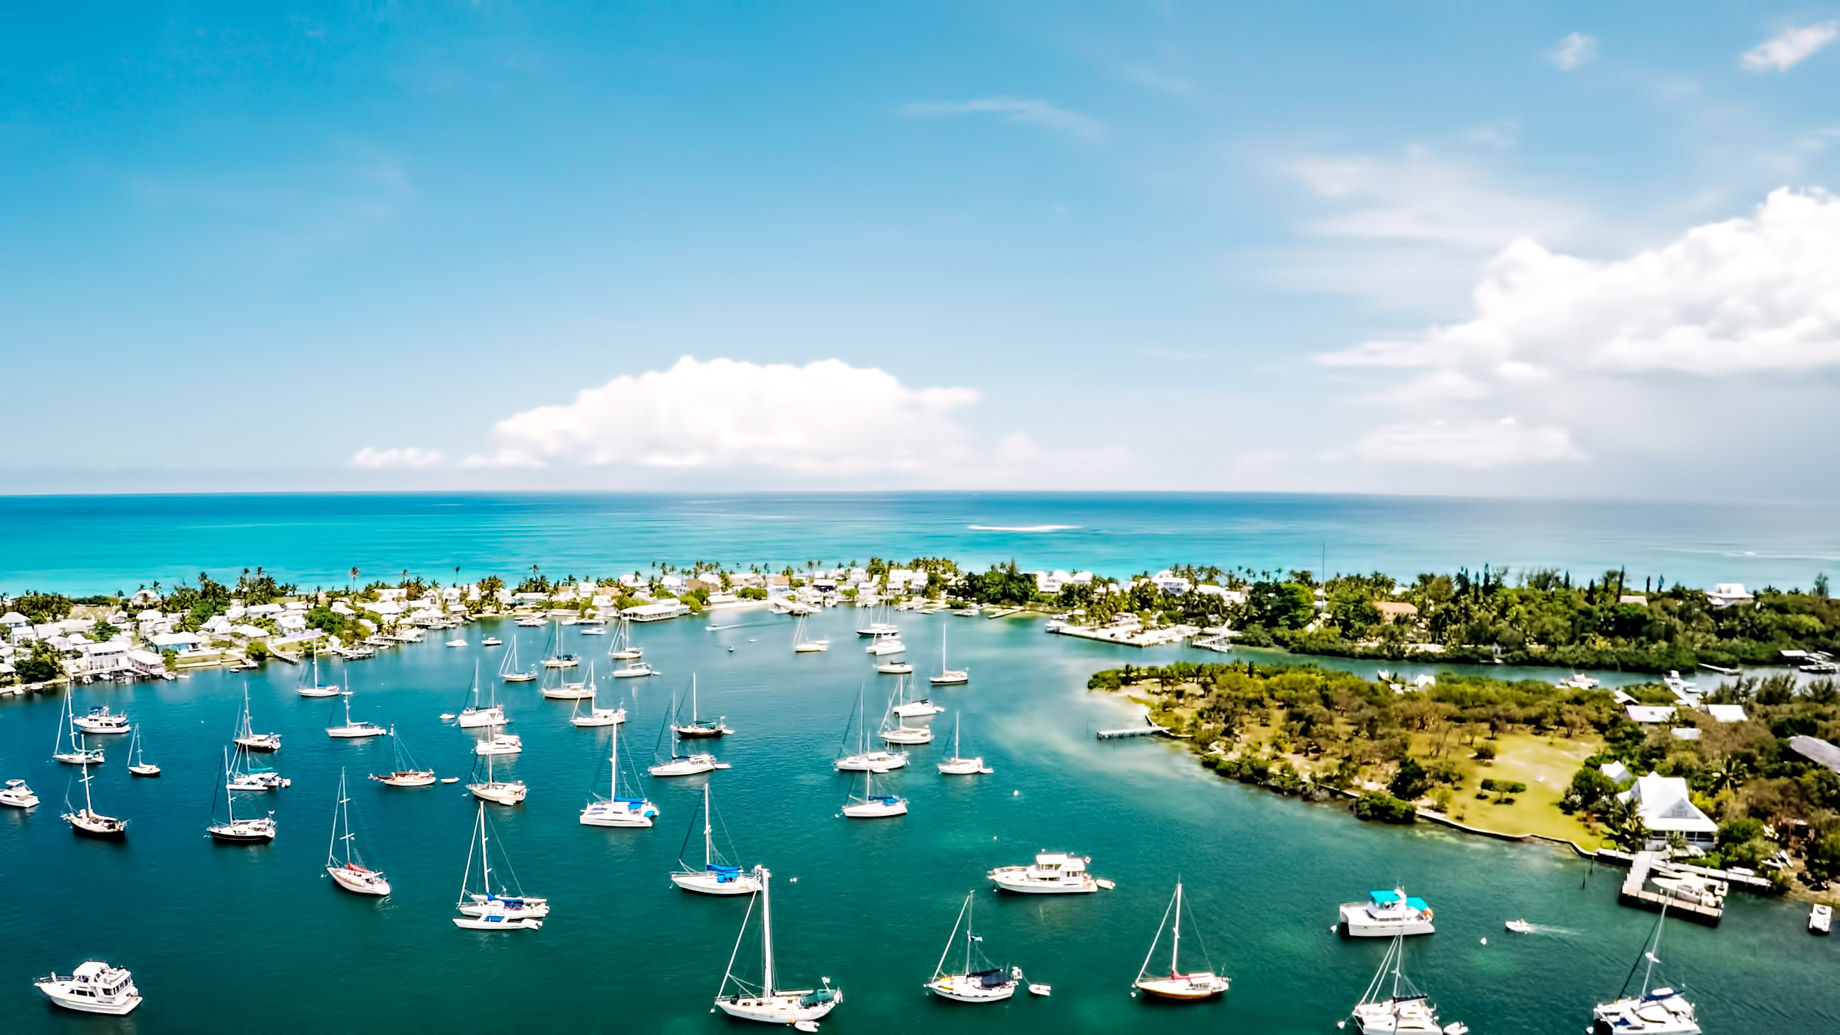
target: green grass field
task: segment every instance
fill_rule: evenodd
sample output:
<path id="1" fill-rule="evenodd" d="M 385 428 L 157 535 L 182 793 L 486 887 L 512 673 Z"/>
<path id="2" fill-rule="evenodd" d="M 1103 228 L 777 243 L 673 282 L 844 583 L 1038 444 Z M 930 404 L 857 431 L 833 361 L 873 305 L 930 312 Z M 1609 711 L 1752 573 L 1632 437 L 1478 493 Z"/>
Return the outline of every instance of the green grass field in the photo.
<path id="1" fill-rule="evenodd" d="M 1574 841 L 1587 850 L 1601 846 L 1605 839 L 1586 829 L 1579 820 L 1560 811 L 1557 804 L 1581 763 L 1600 748 L 1591 741 L 1554 741 L 1532 734 L 1516 733 L 1487 742 L 1498 752 L 1493 763 L 1469 762 L 1472 770 L 1462 786 L 1454 791 L 1451 815 L 1466 824 L 1509 834 L 1535 834 Z M 1528 786 L 1510 805 L 1475 798 L 1481 780 L 1490 778 L 1500 781 L 1519 781 Z"/>

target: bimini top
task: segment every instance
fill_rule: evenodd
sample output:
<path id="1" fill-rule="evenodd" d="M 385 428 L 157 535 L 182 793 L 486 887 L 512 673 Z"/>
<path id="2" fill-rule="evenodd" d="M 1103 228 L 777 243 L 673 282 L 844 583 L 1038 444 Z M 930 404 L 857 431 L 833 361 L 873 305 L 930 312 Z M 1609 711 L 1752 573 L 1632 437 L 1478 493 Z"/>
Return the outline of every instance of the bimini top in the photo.
<path id="1" fill-rule="evenodd" d="M 1395 908 L 1403 904 L 1406 908 L 1422 912 L 1428 910 L 1429 906 L 1422 898 L 1414 897 L 1404 897 L 1400 892 L 1393 890 L 1376 890 L 1370 892 L 1370 900 L 1373 906 L 1384 908 Z"/>

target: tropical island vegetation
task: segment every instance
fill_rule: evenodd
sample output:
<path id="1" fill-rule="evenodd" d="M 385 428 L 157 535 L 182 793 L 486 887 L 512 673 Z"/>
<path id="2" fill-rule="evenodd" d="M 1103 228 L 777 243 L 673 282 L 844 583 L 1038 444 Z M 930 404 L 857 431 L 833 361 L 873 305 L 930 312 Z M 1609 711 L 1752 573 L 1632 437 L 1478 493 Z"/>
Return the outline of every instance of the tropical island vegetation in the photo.
<path id="1" fill-rule="evenodd" d="M 1703 860 L 1709 864 L 1763 868 L 1786 886 L 1797 879 L 1817 888 L 1840 878 L 1840 775 L 1795 753 L 1788 739 L 1801 734 L 1840 742 L 1840 687 L 1830 678 L 1799 685 L 1791 674 L 1732 680 L 1705 697 L 1707 703 L 1741 705 L 1742 721 L 1720 722 L 1684 706 L 1666 724 L 1638 725 L 1608 691 L 1446 673 L 1423 686 L 1383 682 L 1309 665 L 1273 667 L 1247 663 L 1178 664 L 1107 669 L 1092 675 L 1088 688 L 1123 694 L 1148 706 L 1152 720 L 1185 737 L 1206 768 L 1241 782 L 1319 800 L 1348 794 L 1361 818 L 1409 823 L 1426 813 L 1487 830 L 1568 840 L 1584 847 L 1636 847 L 1650 837 L 1622 785 L 1604 767 L 1683 778 L 1695 805 L 1719 823 L 1716 841 Z M 1675 695 L 1659 685 L 1623 688 L 1639 700 L 1672 705 Z M 1780 852 L 1799 860 L 1799 868 L 1768 866 Z"/>

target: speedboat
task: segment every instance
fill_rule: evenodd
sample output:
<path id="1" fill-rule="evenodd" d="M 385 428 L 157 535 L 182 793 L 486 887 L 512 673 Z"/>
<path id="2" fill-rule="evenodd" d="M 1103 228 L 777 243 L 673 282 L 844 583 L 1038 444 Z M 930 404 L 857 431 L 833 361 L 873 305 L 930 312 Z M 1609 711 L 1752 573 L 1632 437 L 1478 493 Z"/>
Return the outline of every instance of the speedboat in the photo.
<path id="1" fill-rule="evenodd" d="M 1812 906 L 1808 924 L 1808 928 L 1811 933 L 1825 935 L 1830 933 L 1832 917 L 1832 906 L 1825 904 L 1816 904 Z"/>
<path id="2" fill-rule="evenodd" d="M 467 641 L 463 635 L 447 641 L 445 645 L 450 648 L 463 648 L 469 645 L 469 641 Z"/>
<path id="3" fill-rule="evenodd" d="M 893 714 L 902 718 L 918 716 L 925 716 L 942 713 L 945 709 L 927 699 L 921 699 L 916 701 L 897 704 L 893 709 Z"/>
<path id="4" fill-rule="evenodd" d="M 57 1006 L 77 1012 L 117 1016 L 127 1015 L 141 1004 L 142 998 L 132 980 L 131 971 L 99 961 L 91 960 L 80 964 L 69 977 L 61 977 L 55 973 L 35 981 L 34 986 Z"/>
<path id="5" fill-rule="evenodd" d="M 1681 873 L 1652 877 L 1651 882 L 1667 896 L 1697 905 L 1717 908 L 1722 906 L 1730 886 L 1725 882 L 1689 874 Z"/>
<path id="6" fill-rule="evenodd" d="M 1371 891 L 1368 902 L 1345 903 L 1339 906 L 1339 919 L 1347 937 L 1392 937 L 1396 935 L 1420 935 L 1434 933 L 1433 911 L 1421 898 L 1407 897 L 1402 889 Z"/>
<path id="7" fill-rule="evenodd" d="M 1533 933 L 1534 925 L 1523 919 L 1513 919 L 1505 922 L 1505 927 L 1508 931 L 1521 934 Z"/>
<path id="8" fill-rule="evenodd" d="M 881 662 L 875 665 L 874 670 L 880 674 L 887 674 L 902 675 L 911 674 L 914 670 L 912 664 L 904 661 L 897 660 Z"/>
<path id="9" fill-rule="evenodd" d="M 32 808 L 39 804 L 39 799 L 23 779 L 10 779 L 5 782 L 4 789 L 0 789 L 0 805 L 26 809 Z"/>
<path id="10" fill-rule="evenodd" d="M 488 636 L 481 640 L 481 646 L 488 647 L 500 646 L 504 642 L 496 636 Z"/>
<path id="11" fill-rule="evenodd" d="M 84 734 L 95 735 L 117 735 L 131 733 L 132 725 L 126 715 L 112 712 L 105 706 L 94 706 L 84 715 L 73 718 L 72 725 Z"/>
<path id="12" fill-rule="evenodd" d="M 987 876 L 999 889 L 1017 893 L 1042 894 L 1091 893 L 1102 888 L 1110 890 L 1114 882 L 1093 877 L 1085 868 L 1091 859 L 1060 852 L 1042 852 L 1027 866 L 1005 866 L 990 870 Z"/>

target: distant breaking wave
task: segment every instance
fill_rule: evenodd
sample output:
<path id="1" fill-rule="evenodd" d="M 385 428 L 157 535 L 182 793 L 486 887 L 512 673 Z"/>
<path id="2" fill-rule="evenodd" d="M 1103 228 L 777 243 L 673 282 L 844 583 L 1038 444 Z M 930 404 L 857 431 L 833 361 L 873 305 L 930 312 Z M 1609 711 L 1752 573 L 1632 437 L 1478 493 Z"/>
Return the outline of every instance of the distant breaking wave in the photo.
<path id="1" fill-rule="evenodd" d="M 966 526 L 969 530 L 1023 533 L 1046 533 L 1077 529 L 1081 526 L 1054 524 L 1048 524 L 1024 526 L 998 526 L 974 524 Z"/>

